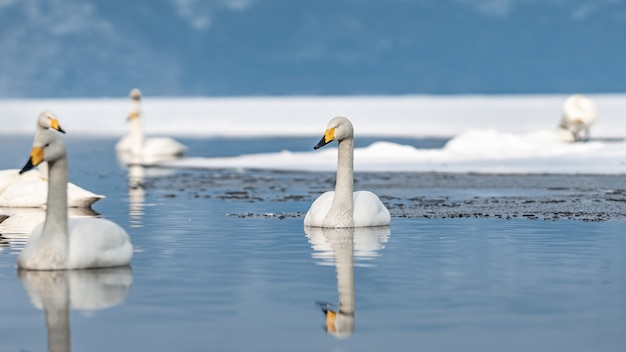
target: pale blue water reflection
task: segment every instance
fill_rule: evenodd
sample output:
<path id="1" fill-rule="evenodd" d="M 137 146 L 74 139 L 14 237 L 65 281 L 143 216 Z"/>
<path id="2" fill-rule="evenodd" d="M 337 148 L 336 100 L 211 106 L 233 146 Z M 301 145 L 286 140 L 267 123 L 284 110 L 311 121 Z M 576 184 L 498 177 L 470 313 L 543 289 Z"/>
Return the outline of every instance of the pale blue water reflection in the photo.
<path id="1" fill-rule="evenodd" d="M 332 350 L 336 347 L 357 351 L 371 351 L 389 348 L 400 350 L 430 349 L 445 350 L 473 349 L 490 350 L 520 350 L 620 351 L 626 340 L 623 335 L 626 314 L 625 241 L 621 233 L 622 223 L 612 222 L 599 223 L 474 220 L 395 220 L 389 237 L 375 257 L 360 267 L 357 256 L 351 268 L 349 247 L 334 242 L 336 268 L 328 265 L 303 231 L 300 219 L 252 219 L 224 218 L 218 225 L 203 220 L 174 233 L 147 213 L 143 232 L 132 233 L 138 249 L 133 264 L 133 282 L 124 304 L 111 309 L 86 315 L 72 313 L 72 346 L 95 351 L 148 349 L 153 351 L 214 349 L 223 351 L 256 350 Z M 0 326 L 6 334 L 0 343 L 0 350 L 41 350 L 46 343 L 42 313 L 31 306 L 12 266 L 15 255 L 1 256 L 0 277 L 6 295 L 0 304 L 3 315 Z M 314 305 L 321 300 L 335 305 L 332 309 L 353 305 L 354 320 L 345 319 L 335 333 L 349 339 L 337 339 L 326 334 L 326 318 Z"/>
<path id="2" fill-rule="evenodd" d="M 43 274 L 32 280 L 16 271 L 15 260 L 21 244 L 11 239 L 0 241 L 0 351 L 42 351 L 49 345 L 44 309 L 48 301 L 56 312 L 61 333 L 66 326 L 73 351 L 207 351 L 333 351 L 428 350 L 447 351 L 470 350 L 497 351 L 623 351 L 626 343 L 626 244 L 623 222 L 601 222 L 470 219 L 393 219 L 389 231 L 362 233 L 305 232 L 301 218 L 238 218 L 226 214 L 275 212 L 277 208 L 304 213 L 309 202 L 244 201 L 189 197 L 177 190 L 129 188 L 129 170 L 120 168 L 113 155 L 101 154 L 98 169 L 88 155 L 97 152 L 88 147 L 75 151 L 74 172 L 88 188 L 107 194 L 107 198 L 94 206 L 98 212 L 128 229 L 136 249 L 130 274 L 120 275 L 127 279 L 108 281 L 81 279 L 78 284 L 68 275 Z M 114 304 L 85 306 L 73 303 L 92 298 L 115 297 L 108 289 L 120 294 Z M 146 169 L 138 174 L 147 181 L 154 170 Z M 53 295 L 51 300 L 35 299 L 43 293 Z M 72 288 L 87 288 L 96 283 L 97 290 Z M 327 320 L 329 309 L 337 314 Z M 62 314 L 69 307 L 69 315 Z"/>
<path id="3" fill-rule="evenodd" d="M 123 303 L 132 282 L 132 270 L 128 267 L 121 268 L 63 271 L 28 271 L 22 270 L 18 271 L 18 276 L 30 298 L 32 305 L 37 308 L 44 311 L 49 351 L 71 351 L 70 308 L 85 311 L 94 311 L 113 307 Z"/>

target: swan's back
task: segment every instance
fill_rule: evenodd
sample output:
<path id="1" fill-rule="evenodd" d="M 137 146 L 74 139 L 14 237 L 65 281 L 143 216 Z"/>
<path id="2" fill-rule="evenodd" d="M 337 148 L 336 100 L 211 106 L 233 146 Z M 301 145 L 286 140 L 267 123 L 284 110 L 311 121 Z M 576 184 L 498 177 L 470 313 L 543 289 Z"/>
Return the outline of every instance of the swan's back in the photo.
<path id="1" fill-rule="evenodd" d="M 354 227 L 362 227 L 383 226 L 390 225 L 391 218 L 388 210 L 380 200 L 377 195 L 369 191 L 358 191 L 353 193 L 353 213 Z M 328 191 L 319 196 L 313 203 L 305 216 L 304 223 L 305 226 L 321 227 L 326 226 L 323 223 L 331 207 L 335 192 L 333 191 Z"/>
<path id="2" fill-rule="evenodd" d="M 45 207 L 47 201 L 48 183 L 40 177 L 38 171 L 33 170 L 18 176 L 17 181 L 7 187 L 0 195 L 0 206 L 5 207 Z M 104 196 L 93 193 L 71 183 L 68 183 L 67 189 L 68 199 L 68 207 L 88 207 L 98 200 L 105 198 Z"/>
<path id="3" fill-rule="evenodd" d="M 116 144 L 115 148 L 116 152 L 121 153 L 128 153 L 131 151 L 132 145 L 132 138 L 130 135 L 126 135 L 121 138 Z"/>
<path id="4" fill-rule="evenodd" d="M 19 173 L 20 169 L 7 169 L 5 170 L 0 170 L 0 194 L 1 194 L 10 187 L 15 184 L 20 182 L 24 182 L 24 180 L 35 180 L 39 178 L 39 172 L 36 170 L 31 170 L 20 175 Z"/>
<path id="5" fill-rule="evenodd" d="M 128 235 L 125 230 L 115 223 L 106 219 L 100 218 L 79 218 L 77 219 L 69 219 L 69 245 L 68 268 L 74 269 L 83 268 L 101 268 L 108 267 L 125 266 L 129 265 L 133 254 L 133 249 Z"/>
<path id="6" fill-rule="evenodd" d="M 355 227 L 383 226 L 390 225 L 391 218 L 388 210 L 380 200 L 377 195 L 369 191 L 358 191 L 354 193 L 354 221 Z"/>
<path id="7" fill-rule="evenodd" d="M 145 139 L 143 153 L 144 155 L 149 156 L 179 156 L 183 155 L 187 151 L 187 147 L 173 139 L 168 137 L 149 137 Z"/>
<path id="8" fill-rule="evenodd" d="M 334 191 L 327 191 L 319 196 L 311 205 L 308 211 L 305 216 L 304 221 L 304 226 L 321 227 L 323 221 L 328 213 L 333 201 L 334 197 Z"/>
<path id="9" fill-rule="evenodd" d="M 18 257 L 18 266 L 27 269 L 42 270 L 99 268 L 125 266 L 129 265 L 133 254 L 133 248 L 128 235 L 122 228 L 113 222 L 102 218 L 70 218 L 68 224 L 69 235 L 68 256 L 65 263 L 58 263 L 58 259 L 46 255 L 46 251 L 49 245 L 42 236 L 43 222 L 36 227 L 30 235 L 26 246 Z"/>
<path id="10" fill-rule="evenodd" d="M 187 150 L 186 146 L 169 137 L 147 137 L 144 141 L 144 145 L 142 151 L 141 156 L 144 157 L 182 156 Z M 125 136 L 116 143 L 116 152 L 121 153 L 132 153 L 132 136 Z"/>
<path id="11" fill-rule="evenodd" d="M 563 114 L 561 124 L 565 127 L 575 132 L 588 128 L 598 119 L 598 111 L 595 103 L 591 99 L 584 95 L 576 94 L 567 98 L 563 104 L 562 110 Z"/>

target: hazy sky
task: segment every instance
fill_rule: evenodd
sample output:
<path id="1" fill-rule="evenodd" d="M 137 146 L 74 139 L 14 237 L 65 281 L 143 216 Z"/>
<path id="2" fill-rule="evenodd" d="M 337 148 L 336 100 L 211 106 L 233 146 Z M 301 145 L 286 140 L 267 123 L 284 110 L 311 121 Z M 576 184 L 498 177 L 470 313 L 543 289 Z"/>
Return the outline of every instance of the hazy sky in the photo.
<path id="1" fill-rule="evenodd" d="M 626 2 L 622 0 L 323 0 L 316 1 L 270 0 L 140 0 L 136 1 L 76 0 L 0 0 L 0 97 L 76 97 L 125 96 L 132 87 L 141 87 L 145 94 L 163 96 L 418 94 L 623 92 L 626 79 Z"/>

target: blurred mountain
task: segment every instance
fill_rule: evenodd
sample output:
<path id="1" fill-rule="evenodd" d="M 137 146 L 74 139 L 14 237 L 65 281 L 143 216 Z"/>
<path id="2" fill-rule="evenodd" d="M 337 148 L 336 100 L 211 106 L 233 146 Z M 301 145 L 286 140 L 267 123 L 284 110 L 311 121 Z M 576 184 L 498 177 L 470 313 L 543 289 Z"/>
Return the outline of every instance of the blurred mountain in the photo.
<path id="1" fill-rule="evenodd" d="M 79 97 L 126 96 L 132 87 L 139 87 L 149 96 L 298 95 L 404 94 L 625 92 L 626 81 L 626 0 L 204 0 L 0 0 L 0 97 Z"/>

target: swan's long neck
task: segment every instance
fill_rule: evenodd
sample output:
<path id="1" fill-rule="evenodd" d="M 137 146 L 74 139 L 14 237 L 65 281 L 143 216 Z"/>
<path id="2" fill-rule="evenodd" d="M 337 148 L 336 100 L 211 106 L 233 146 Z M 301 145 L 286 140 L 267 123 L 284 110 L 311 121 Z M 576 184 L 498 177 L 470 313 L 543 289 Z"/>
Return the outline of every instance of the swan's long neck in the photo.
<path id="1" fill-rule="evenodd" d="M 143 151 L 144 139 L 145 139 L 143 121 L 141 109 L 141 103 L 137 100 L 132 100 L 131 113 L 137 114 L 137 117 L 131 119 L 130 124 L 131 150 L 132 154 L 136 155 L 140 155 Z"/>
<path id="2" fill-rule="evenodd" d="M 41 124 L 38 123 L 36 124 L 35 139 L 37 135 L 41 132 L 47 129 L 48 128 L 44 128 Z"/>
<path id="3" fill-rule="evenodd" d="M 338 163 L 334 199 L 325 222 L 332 227 L 352 227 L 354 222 L 353 217 L 353 170 L 354 148 L 354 141 L 352 137 L 339 141 L 338 146 Z"/>
<path id="4" fill-rule="evenodd" d="M 58 255 L 66 257 L 68 248 L 68 214 L 67 205 L 68 162 L 66 158 L 62 158 L 48 163 L 48 193 L 46 213 L 46 219 L 43 226 L 42 232 L 42 236 L 44 236 L 53 243 L 58 252 Z"/>

